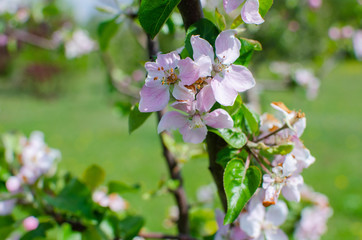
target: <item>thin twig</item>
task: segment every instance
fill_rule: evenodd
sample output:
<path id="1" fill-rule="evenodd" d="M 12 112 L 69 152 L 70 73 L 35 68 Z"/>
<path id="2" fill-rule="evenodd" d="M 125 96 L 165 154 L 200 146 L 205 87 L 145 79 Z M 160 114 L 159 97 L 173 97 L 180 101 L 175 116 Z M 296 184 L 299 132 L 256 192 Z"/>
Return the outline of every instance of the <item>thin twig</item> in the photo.
<path id="1" fill-rule="evenodd" d="M 289 127 L 287 126 L 289 125 L 285 124 L 280 128 L 263 137 L 256 140 L 255 142 L 259 142 L 268 138 L 273 135 L 274 135 L 282 130 L 286 129 Z"/>
<path id="2" fill-rule="evenodd" d="M 169 235 L 161 233 L 140 233 L 137 235 L 146 239 L 172 239 L 189 240 L 194 240 L 196 239 L 189 236 L 181 235 Z"/>
<path id="3" fill-rule="evenodd" d="M 8 34 L 13 37 L 20 41 L 39 47 L 45 49 L 52 50 L 56 49 L 57 45 L 51 40 L 47 39 L 22 30 L 15 29 L 10 31 L 9 32 Z"/>
<path id="4" fill-rule="evenodd" d="M 271 174 L 271 173 L 268 168 L 264 166 L 264 165 L 258 157 L 252 150 L 247 147 L 246 146 L 246 151 L 250 152 L 248 153 L 251 154 L 261 167 L 266 173 Z"/>

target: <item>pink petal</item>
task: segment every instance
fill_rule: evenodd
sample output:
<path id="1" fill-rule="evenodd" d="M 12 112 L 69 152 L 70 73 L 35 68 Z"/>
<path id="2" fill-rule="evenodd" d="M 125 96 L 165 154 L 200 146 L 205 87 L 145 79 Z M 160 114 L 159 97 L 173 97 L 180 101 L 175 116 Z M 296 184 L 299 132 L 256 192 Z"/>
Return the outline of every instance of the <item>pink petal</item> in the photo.
<path id="1" fill-rule="evenodd" d="M 193 101 L 195 98 L 195 92 L 191 89 L 189 89 L 184 86 L 180 84 L 175 84 L 174 87 L 172 95 L 178 100 L 186 100 Z"/>
<path id="2" fill-rule="evenodd" d="M 194 101 L 177 101 L 170 105 L 174 108 L 182 111 L 191 115 L 193 115 L 195 112 L 195 105 Z"/>
<path id="3" fill-rule="evenodd" d="M 178 62 L 180 59 L 180 57 L 176 51 L 171 52 L 166 54 L 158 54 L 157 56 L 156 63 L 163 67 L 166 70 L 173 68 L 174 70 L 177 66 Z"/>
<path id="4" fill-rule="evenodd" d="M 278 229 L 274 230 L 276 229 L 267 229 L 269 230 L 265 230 L 265 236 L 267 240 L 288 240 L 288 237 L 287 236 L 282 230 Z"/>
<path id="5" fill-rule="evenodd" d="M 230 13 L 231 12 L 241 5 L 242 4 L 244 0 L 223 0 L 223 5 L 226 12 L 226 13 Z"/>
<path id="6" fill-rule="evenodd" d="M 298 175 L 288 178 L 286 181 L 286 185 L 283 187 L 282 192 L 283 196 L 289 201 L 294 201 L 299 202 L 300 200 L 300 192 L 304 182 L 303 179 L 304 178 L 300 175 Z"/>
<path id="7" fill-rule="evenodd" d="M 233 120 L 232 119 L 228 113 L 225 110 L 221 109 L 217 109 L 210 113 L 207 113 L 204 118 L 205 124 L 214 128 L 232 128 L 234 124 Z"/>
<path id="8" fill-rule="evenodd" d="M 193 57 L 196 62 L 201 56 L 208 56 L 213 63 L 214 61 L 214 53 L 213 48 L 210 44 L 210 43 L 206 41 L 207 40 L 201 38 L 197 35 L 198 36 L 193 35 L 191 38 L 191 43 L 193 50 Z"/>
<path id="9" fill-rule="evenodd" d="M 255 86 L 255 81 L 252 75 L 252 74 L 246 67 L 238 65 L 231 65 L 226 71 L 224 80 L 238 92 L 243 92 Z"/>
<path id="10" fill-rule="evenodd" d="M 249 236 L 255 238 L 259 237 L 261 233 L 261 226 L 260 222 L 256 219 L 254 219 L 247 214 L 248 213 L 243 213 L 240 218 L 240 228 Z"/>
<path id="11" fill-rule="evenodd" d="M 201 89 L 201 90 L 197 95 L 197 106 L 196 108 L 201 112 L 208 112 L 214 104 L 216 102 L 211 85 L 209 84 L 205 86 Z"/>
<path id="12" fill-rule="evenodd" d="M 175 130 L 184 126 L 187 124 L 187 116 L 184 115 L 179 112 L 173 111 L 169 111 L 171 112 L 166 112 L 161 119 L 158 125 L 158 133 L 160 133 L 164 131 L 165 130 Z"/>
<path id="13" fill-rule="evenodd" d="M 178 77 L 180 78 L 183 85 L 192 85 L 199 77 L 199 67 L 191 58 L 187 57 L 186 59 L 183 59 L 179 61 L 178 65 L 180 73 L 179 73 Z"/>
<path id="14" fill-rule="evenodd" d="M 292 175 L 292 173 L 296 171 L 297 169 L 297 161 L 292 154 L 287 154 L 285 158 L 285 160 L 283 164 L 283 176 L 286 177 Z"/>
<path id="15" fill-rule="evenodd" d="M 216 39 L 215 45 L 216 53 L 217 56 L 222 64 L 232 64 L 240 55 L 241 42 L 235 36 L 237 32 L 234 30 L 226 30 L 222 32 L 221 32 Z"/>
<path id="16" fill-rule="evenodd" d="M 200 56 L 196 61 L 197 64 L 199 68 L 199 77 L 206 77 L 211 76 L 212 66 L 212 62 L 209 56 Z"/>
<path id="17" fill-rule="evenodd" d="M 190 124 L 188 124 L 180 128 L 180 132 L 183 136 L 183 140 L 186 142 L 193 143 L 195 144 L 203 142 L 203 141 L 206 137 L 207 133 L 207 129 L 205 125 L 198 127 L 194 127 Z"/>
<path id="18" fill-rule="evenodd" d="M 286 203 L 282 201 L 278 201 L 275 205 L 270 206 L 267 211 L 265 216 L 265 220 L 271 223 L 275 226 L 279 226 L 284 223 L 287 217 L 288 213 L 288 209 Z"/>
<path id="19" fill-rule="evenodd" d="M 259 1 L 257 0 L 247 0 L 244 5 L 241 11 L 241 15 L 244 22 L 248 24 L 260 24 L 264 22 L 264 20 L 261 16 L 259 12 Z"/>
<path id="20" fill-rule="evenodd" d="M 223 82 L 221 78 L 218 75 L 214 77 L 215 78 L 211 81 L 211 85 L 216 101 L 218 102 L 222 105 L 227 106 L 231 106 L 233 105 L 238 94 L 237 91 L 236 91 L 228 85 Z"/>
<path id="21" fill-rule="evenodd" d="M 140 92 L 140 99 L 139 108 L 140 112 L 150 112 L 159 111 L 163 109 L 167 106 L 170 96 L 169 89 L 168 85 L 166 85 L 159 84 L 151 87 L 144 85 Z"/>

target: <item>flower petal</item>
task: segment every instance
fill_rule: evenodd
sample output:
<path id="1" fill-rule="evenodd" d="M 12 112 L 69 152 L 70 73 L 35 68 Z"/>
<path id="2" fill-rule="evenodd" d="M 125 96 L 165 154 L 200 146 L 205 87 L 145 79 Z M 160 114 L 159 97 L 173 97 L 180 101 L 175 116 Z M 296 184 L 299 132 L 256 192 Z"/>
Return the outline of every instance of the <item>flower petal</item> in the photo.
<path id="1" fill-rule="evenodd" d="M 195 113 L 195 102 L 193 101 L 177 101 L 170 105 L 176 109 L 180 110 L 191 115 Z"/>
<path id="2" fill-rule="evenodd" d="M 300 175 L 297 175 L 289 178 L 286 180 L 286 184 L 282 189 L 282 193 L 285 198 L 289 201 L 294 201 L 299 202 L 300 200 L 300 192 L 304 182 L 303 179 L 304 178 Z"/>
<path id="3" fill-rule="evenodd" d="M 191 43 L 193 50 L 193 58 L 196 62 L 201 56 L 208 56 L 213 63 L 214 61 L 214 53 L 213 48 L 210 44 L 210 43 L 206 41 L 207 40 L 201 38 L 197 35 L 198 36 L 193 35 L 191 38 Z"/>
<path id="4" fill-rule="evenodd" d="M 283 176 L 286 177 L 292 175 L 292 173 L 296 171 L 297 169 L 297 161 L 292 154 L 287 154 L 284 161 L 283 166 Z"/>
<path id="5" fill-rule="evenodd" d="M 211 76 L 212 66 L 212 61 L 209 56 L 200 56 L 196 61 L 197 64 L 199 68 L 199 76 L 197 77 L 206 77 Z"/>
<path id="6" fill-rule="evenodd" d="M 204 86 L 201 90 L 197 95 L 196 97 L 197 101 L 197 105 L 196 107 L 201 113 L 209 111 L 216 101 L 214 96 L 212 88 L 210 84 Z"/>
<path id="7" fill-rule="evenodd" d="M 226 12 L 226 13 L 230 13 L 231 12 L 241 5 L 242 4 L 244 0 L 223 0 L 223 5 Z"/>
<path id="8" fill-rule="evenodd" d="M 173 111 L 169 111 L 171 112 L 166 112 L 161 119 L 158 125 L 158 133 L 160 133 L 164 131 L 165 130 L 174 130 L 182 127 L 186 125 L 184 124 L 187 124 L 187 116 L 180 113 L 181 112 Z"/>
<path id="9" fill-rule="evenodd" d="M 267 229 L 269 230 L 265 230 L 265 234 L 266 240 L 288 240 L 288 237 L 287 236 L 282 230 L 278 229 Z"/>
<path id="10" fill-rule="evenodd" d="M 192 143 L 196 143 L 195 144 L 203 142 L 203 141 L 206 137 L 207 133 L 207 129 L 205 125 L 198 127 L 193 127 L 190 123 L 180 128 L 180 132 L 183 136 L 183 140 L 186 142 Z"/>
<path id="11" fill-rule="evenodd" d="M 287 217 L 288 213 L 288 209 L 286 203 L 282 201 L 278 201 L 275 205 L 270 206 L 267 211 L 265 216 L 265 220 L 271 223 L 275 226 L 279 226 L 284 223 Z"/>
<path id="12" fill-rule="evenodd" d="M 260 24 L 264 22 L 264 20 L 261 16 L 259 12 L 259 1 L 257 0 L 247 0 L 244 5 L 241 11 L 241 15 L 244 22 L 248 24 Z"/>
<path id="13" fill-rule="evenodd" d="M 157 56 L 156 63 L 163 67 L 166 70 L 173 68 L 174 69 L 176 68 L 178 63 L 180 59 L 180 57 L 176 51 L 171 52 L 166 54 L 158 54 Z"/>
<path id="14" fill-rule="evenodd" d="M 195 98 L 195 92 L 191 89 L 187 88 L 184 86 L 180 84 L 175 84 L 174 87 L 172 94 L 177 100 L 181 100 L 186 101 L 184 100 L 193 101 Z"/>
<path id="15" fill-rule="evenodd" d="M 215 44 L 216 54 L 222 64 L 232 64 L 240 55 L 241 42 L 235 36 L 237 32 L 234 30 L 226 30 L 222 32 L 221 32 L 216 39 Z"/>
<path id="16" fill-rule="evenodd" d="M 140 92 L 140 97 L 139 110 L 142 112 L 150 112 L 159 111 L 165 108 L 167 105 L 170 98 L 169 88 L 168 85 L 162 85 L 159 81 L 159 84 L 153 84 L 151 87 L 149 86 L 144 85 Z"/>
<path id="17" fill-rule="evenodd" d="M 223 82 L 221 78 L 217 75 L 217 77 L 216 75 L 212 81 L 211 79 L 211 85 L 216 101 L 225 106 L 231 106 L 233 105 L 238 94 L 237 91 L 236 91 L 228 85 Z"/>
<path id="18" fill-rule="evenodd" d="M 190 85 L 194 83 L 199 77 L 199 67 L 191 58 L 187 57 L 186 59 L 183 59 L 179 61 L 178 65 L 180 73 L 179 73 L 178 77 L 180 78 L 183 85 Z"/>
<path id="19" fill-rule="evenodd" d="M 260 222 L 255 219 L 251 218 L 248 213 L 242 213 L 240 219 L 240 228 L 249 236 L 255 238 L 259 237 L 261 234 L 261 226 Z"/>
<path id="20" fill-rule="evenodd" d="M 238 92 L 243 92 L 255 86 L 255 81 L 252 74 L 246 67 L 238 65 L 231 65 L 226 71 L 224 80 Z"/>
<path id="21" fill-rule="evenodd" d="M 207 113 L 204 118 L 205 124 L 214 128 L 232 128 L 234 123 L 232 118 L 230 116 L 225 110 L 221 109 L 217 109 L 210 113 Z"/>

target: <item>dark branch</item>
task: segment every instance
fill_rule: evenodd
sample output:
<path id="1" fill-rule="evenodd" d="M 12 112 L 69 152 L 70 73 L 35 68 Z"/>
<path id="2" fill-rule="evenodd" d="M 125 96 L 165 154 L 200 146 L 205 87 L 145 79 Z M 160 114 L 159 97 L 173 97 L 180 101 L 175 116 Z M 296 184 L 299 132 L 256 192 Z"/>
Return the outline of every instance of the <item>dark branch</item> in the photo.
<path id="1" fill-rule="evenodd" d="M 184 23 L 185 29 L 186 31 L 189 27 L 190 26 L 202 18 L 203 18 L 203 13 L 201 4 L 199 0 L 182 0 L 178 6 L 178 8 L 182 16 L 183 21 Z"/>

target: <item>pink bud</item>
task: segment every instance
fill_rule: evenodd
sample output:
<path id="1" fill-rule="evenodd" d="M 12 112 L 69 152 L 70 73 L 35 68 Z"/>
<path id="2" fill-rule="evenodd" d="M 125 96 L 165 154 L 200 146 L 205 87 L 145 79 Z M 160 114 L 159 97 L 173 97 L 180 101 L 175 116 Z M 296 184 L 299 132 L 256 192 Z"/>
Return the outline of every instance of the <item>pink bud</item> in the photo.
<path id="1" fill-rule="evenodd" d="M 34 230 L 38 227 L 39 223 L 38 219 L 33 216 L 31 216 L 24 219 L 23 224 L 24 228 L 28 231 L 30 231 Z"/>
<path id="2" fill-rule="evenodd" d="M 15 176 L 12 176 L 8 178 L 6 182 L 6 187 L 9 192 L 14 193 L 18 192 L 20 190 L 21 186 L 21 182 L 19 178 Z"/>
<path id="3" fill-rule="evenodd" d="M 343 38 L 347 38 L 347 39 L 352 37 L 354 33 L 354 29 L 350 26 L 346 26 L 341 29 L 341 34 Z"/>
<path id="4" fill-rule="evenodd" d="M 331 39 L 333 40 L 337 40 L 341 38 L 341 32 L 339 28 L 335 27 L 331 27 L 329 30 L 328 34 Z"/>

